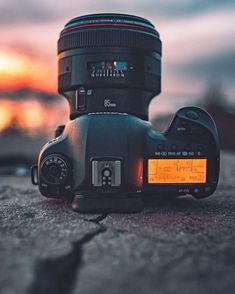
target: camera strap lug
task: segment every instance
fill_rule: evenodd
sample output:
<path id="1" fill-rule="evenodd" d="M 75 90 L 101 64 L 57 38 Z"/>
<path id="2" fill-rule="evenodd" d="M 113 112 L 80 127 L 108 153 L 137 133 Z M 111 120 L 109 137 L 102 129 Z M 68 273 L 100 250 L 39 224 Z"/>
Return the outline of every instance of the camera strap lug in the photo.
<path id="1" fill-rule="evenodd" d="M 38 167 L 37 165 L 33 165 L 31 168 L 31 181 L 33 185 L 38 185 Z"/>

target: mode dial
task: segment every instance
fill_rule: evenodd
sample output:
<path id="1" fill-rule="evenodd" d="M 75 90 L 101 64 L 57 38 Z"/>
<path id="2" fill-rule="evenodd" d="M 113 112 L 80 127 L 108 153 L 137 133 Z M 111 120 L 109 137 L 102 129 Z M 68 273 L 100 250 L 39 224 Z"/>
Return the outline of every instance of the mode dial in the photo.
<path id="1" fill-rule="evenodd" d="M 48 183 L 53 184 L 59 184 L 63 182 L 67 179 L 69 172 L 68 164 L 67 164 L 66 160 L 63 156 L 59 155 L 50 155 L 44 159 L 41 165 L 42 176 L 44 180 Z"/>

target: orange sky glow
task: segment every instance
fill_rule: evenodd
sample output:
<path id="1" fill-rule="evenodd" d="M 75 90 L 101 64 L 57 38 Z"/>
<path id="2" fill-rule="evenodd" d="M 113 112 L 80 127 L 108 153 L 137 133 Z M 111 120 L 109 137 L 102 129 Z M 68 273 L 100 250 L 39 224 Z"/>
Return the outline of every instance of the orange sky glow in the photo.
<path id="1" fill-rule="evenodd" d="M 68 112 L 69 114 L 68 103 L 64 100 L 50 105 L 50 107 L 47 107 L 38 101 L 32 99 L 19 102 L 18 101 L 3 99 L 0 104 L 0 132 L 4 131 L 11 127 L 15 128 L 19 131 L 23 131 L 29 135 L 37 135 L 42 134 L 51 135 L 54 131 L 57 125 L 64 123 L 68 120 Z"/>
<path id="2" fill-rule="evenodd" d="M 179 107 L 194 103 L 197 99 L 201 99 L 211 80 L 222 82 L 226 95 L 234 104 L 235 98 L 234 76 L 235 72 L 235 43 L 233 37 L 235 33 L 234 18 L 235 4 L 228 0 L 224 1 L 215 0 L 206 2 L 202 1 L 184 0 L 175 1 L 169 0 L 161 1 L 145 0 L 133 0 L 95 1 L 91 0 L 83 1 L 71 0 L 69 6 L 66 0 L 59 1 L 53 0 L 49 1 L 45 0 L 38 1 L 24 0 L 23 3 L 15 1 L 0 1 L 0 33 L 1 37 L 0 52 L 0 132 L 17 122 L 19 128 L 23 128 L 29 132 L 39 132 L 46 122 L 49 129 L 67 120 L 69 111 L 67 102 L 64 98 L 62 104 L 48 107 L 34 97 L 21 97 L 20 102 L 9 98 L 3 93 L 25 88 L 57 95 L 57 64 L 56 49 L 59 33 L 69 19 L 79 15 L 94 13 L 111 12 L 135 14 L 149 19 L 160 33 L 163 47 L 162 66 L 162 94 L 151 102 L 150 111 L 150 118 L 155 117 L 157 111 L 172 112 Z"/>
<path id="3" fill-rule="evenodd" d="M 29 56 L 23 55 L 13 51 L 0 50 L 0 90 L 12 90 L 20 88 L 29 88 L 37 90 L 41 90 L 47 92 L 56 93 L 57 84 L 56 75 L 51 73 L 51 71 L 44 62 L 37 59 L 33 59 Z"/>
<path id="4" fill-rule="evenodd" d="M 234 84 L 231 80 L 229 66 L 233 66 L 230 61 L 235 48 L 235 44 L 231 36 L 235 34 L 234 17 L 235 5 L 232 9 L 224 4 L 220 6 L 213 5 L 197 14 L 196 4 L 190 2 L 178 1 L 175 8 L 162 4 L 153 5 L 153 1 L 147 0 L 144 6 L 140 0 L 131 0 L 123 6 L 124 0 L 115 1 L 116 6 L 104 8 L 104 3 L 96 4 L 89 0 L 82 4 L 71 0 L 75 9 L 67 9 L 66 1 L 62 0 L 56 7 L 58 17 L 54 19 L 50 17 L 50 9 L 56 1 L 52 0 L 50 6 L 48 1 L 42 0 L 38 8 L 42 9 L 42 16 L 38 10 L 33 8 L 32 2 L 27 0 L 29 7 L 25 7 L 26 11 L 18 10 L 18 25 L 6 18 L 2 25 L 0 20 L 1 45 L 0 49 L 0 90 L 10 90 L 25 87 L 44 91 L 55 94 L 57 90 L 57 74 L 56 47 L 58 36 L 64 25 L 70 18 L 80 14 L 104 12 L 111 8 L 115 11 L 139 15 L 150 19 L 160 33 L 163 46 L 162 70 L 162 96 L 173 95 L 201 95 L 209 79 L 218 79 L 223 81 L 229 95 L 234 93 Z M 185 13 L 177 17 L 177 14 L 166 14 L 172 10 L 187 7 L 191 6 L 191 14 Z M 224 66 L 218 70 L 214 69 L 215 64 L 220 60 Z M 28 19 L 27 9 L 35 14 L 35 19 Z M 39 17 L 48 17 L 47 21 L 36 19 Z M 7 12 L 8 6 L 5 2 L 4 7 Z M 4 18 L 4 10 L 0 11 Z M 165 14 L 160 12 L 163 7 Z M 60 16 L 59 11 L 64 11 Z"/>

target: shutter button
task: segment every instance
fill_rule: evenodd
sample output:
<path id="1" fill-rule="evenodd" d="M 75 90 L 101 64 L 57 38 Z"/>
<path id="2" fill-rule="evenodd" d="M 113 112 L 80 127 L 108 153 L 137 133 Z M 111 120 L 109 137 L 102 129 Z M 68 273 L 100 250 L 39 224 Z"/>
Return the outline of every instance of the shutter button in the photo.
<path id="1" fill-rule="evenodd" d="M 197 120 L 199 117 L 198 113 L 197 113 L 194 111 L 187 111 L 186 114 L 187 117 L 194 120 Z"/>

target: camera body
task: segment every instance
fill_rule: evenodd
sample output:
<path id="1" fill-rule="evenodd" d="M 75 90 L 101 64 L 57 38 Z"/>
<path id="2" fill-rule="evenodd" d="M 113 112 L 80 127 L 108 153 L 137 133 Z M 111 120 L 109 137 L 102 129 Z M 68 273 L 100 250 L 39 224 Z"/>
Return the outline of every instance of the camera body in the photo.
<path id="1" fill-rule="evenodd" d="M 74 199 L 74 207 L 80 211 L 87 212 L 110 211 L 138 211 L 142 209 L 145 201 L 150 197 L 160 195 L 169 195 L 176 196 L 190 194 L 198 198 L 207 197 L 215 191 L 217 185 L 219 172 L 219 148 L 216 127 L 211 117 L 202 109 L 195 107 L 185 107 L 178 111 L 169 128 L 165 133 L 158 133 L 152 128 L 151 124 L 135 116 L 121 113 L 93 113 L 82 116 L 68 123 L 61 134 L 44 146 L 40 154 L 38 166 L 39 166 L 38 182 L 40 191 L 44 196 L 57 198 L 64 197 Z"/>
<path id="2" fill-rule="evenodd" d="M 58 43 L 59 63 L 59 92 L 68 99 L 71 111 L 70 120 L 66 125 L 58 127 L 55 138 L 44 146 L 39 155 L 38 164 L 32 168 L 32 182 L 39 185 L 40 192 L 46 197 L 71 199 L 75 210 L 83 212 L 134 212 L 142 210 L 147 200 L 161 195 L 176 196 L 189 194 L 199 198 L 207 197 L 215 191 L 218 182 L 220 153 L 216 126 L 210 115 L 202 109 L 195 107 L 184 107 L 177 112 L 166 133 L 158 133 L 148 121 L 148 108 L 150 100 L 161 91 L 161 42 L 158 33 L 149 21 L 135 16 L 112 14 L 99 14 L 84 16 L 71 20 L 62 32 Z"/>

